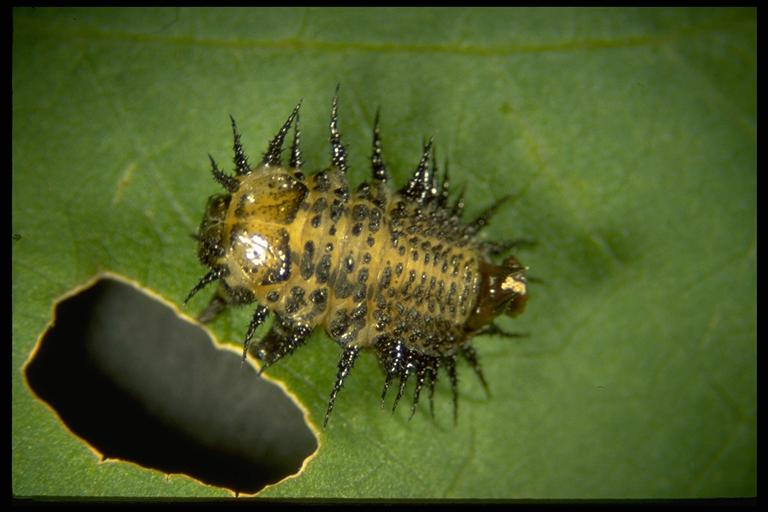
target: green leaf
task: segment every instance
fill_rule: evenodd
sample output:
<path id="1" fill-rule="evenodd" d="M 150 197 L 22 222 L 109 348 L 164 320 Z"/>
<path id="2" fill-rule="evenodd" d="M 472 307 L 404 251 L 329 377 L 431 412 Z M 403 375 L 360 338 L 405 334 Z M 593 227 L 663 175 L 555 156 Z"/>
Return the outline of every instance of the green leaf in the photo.
<path id="1" fill-rule="evenodd" d="M 12 477 L 15 496 L 108 495 L 222 496 L 227 492 L 122 462 L 102 463 L 27 387 L 22 369 L 51 318 L 54 301 L 102 270 L 124 275 L 178 304 L 202 273 L 192 240 L 207 196 L 218 190 L 208 171 L 207 151 L 222 163 L 232 158 L 228 114 L 238 119 L 247 152 L 255 159 L 300 97 L 307 165 L 312 170 L 328 164 L 327 118 L 334 87 L 341 82 L 341 131 L 349 146 L 354 184 L 367 178 L 371 124 L 377 107 L 381 106 L 385 156 L 398 184 L 417 163 L 422 137 L 434 135 L 440 157 L 449 159 L 453 183 L 466 184 L 468 217 L 510 191 L 518 198 L 485 230 L 489 239 L 535 238 L 539 245 L 518 255 L 535 278 L 527 312 L 502 326 L 531 336 L 515 340 L 481 336 L 475 342 L 493 395 L 488 399 L 467 365 L 460 366 L 459 421 L 453 426 L 449 386 L 443 376 L 436 389 L 434 421 L 425 402 L 409 423 L 407 405 L 393 414 L 378 409 L 383 376 L 372 353 L 361 356 L 340 396 L 328 427 L 319 434 L 320 449 L 300 475 L 264 490 L 263 497 L 471 498 L 549 498 L 751 496 L 756 494 L 756 9 L 190 9 L 15 9 L 13 13 L 12 332 Z M 341 350 L 320 332 L 305 347 L 270 371 L 306 405 L 315 424 L 320 425 Z M 249 312 L 240 309 L 211 325 L 221 342 L 238 344 L 246 330 Z M 194 315 L 208 299 L 201 295 L 183 310 Z"/>

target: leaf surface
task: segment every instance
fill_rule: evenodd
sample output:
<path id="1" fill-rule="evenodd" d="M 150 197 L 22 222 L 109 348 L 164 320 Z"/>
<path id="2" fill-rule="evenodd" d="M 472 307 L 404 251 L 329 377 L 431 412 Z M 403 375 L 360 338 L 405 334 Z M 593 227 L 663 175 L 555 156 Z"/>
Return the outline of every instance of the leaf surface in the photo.
<path id="1" fill-rule="evenodd" d="M 540 282 L 533 284 L 528 309 L 519 319 L 499 321 L 505 328 L 531 334 L 516 341 L 484 336 L 475 341 L 493 395 L 488 399 L 469 368 L 460 365 L 459 422 L 452 425 L 450 391 L 444 377 L 436 388 L 434 421 L 425 402 L 409 423 L 407 404 L 393 415 L 378 409 L 383 376 L 372 353 L 361 357 L 339 398 L 317 454 L 300 475 L 264 490 L 268 497 L 459 498 L 584 498 L 748 496 L 756 493 L 756 13 L 754 9 L 212 9 L 17 9 L 13 10 L 12 286 L 13 310 L 13 491 L 15 495 L 227 496 L 226 491 L 122 462 L 101 463 L 28 389 L 21 370 L 49 321 L 55 300 L 102 270 L 127 276 L 178 305 L 202 273 L 189 234 L 196 231 L 207 196 L 218 191 L 209 174 L 206 152 L 223 164 L 231 160 L 230 112 L 238 121 L 252 162 L 300 98 L 307 169 L 328 165 L 327 118 L 334 87 L 341 82 L 340 123 L 349 149 L 353 184 L 367 179 L 370 134 L 376 107 L 381 106 L 385 157 L 399 185 L 418 163 L 422 137 L 434 136 L 439 157 L 449 159 L 452 182 L 466 185 L 468 218 L 508 192 L 517 197 L 484 232 L 489 239 L 534 238 L 539 245 L 518 255 Z M 306 347 L 269 371 L 307 406 L 315 423 L 321 424 L 341 349 L 319 332 Z M 239 344 L 250 313 L 240 309 L 211 325 L 221 342 Z M 194 315 L 208 300 L 204 292 L 183 309 Z"/>

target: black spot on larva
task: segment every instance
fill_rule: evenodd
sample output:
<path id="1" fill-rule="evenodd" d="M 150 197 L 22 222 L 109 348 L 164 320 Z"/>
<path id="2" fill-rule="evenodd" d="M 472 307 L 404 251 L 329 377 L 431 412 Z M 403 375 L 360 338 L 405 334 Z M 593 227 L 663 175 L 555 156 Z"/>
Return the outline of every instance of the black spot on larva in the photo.
<path id="1" fill-rule="evenodd" d="M 333 190 L 334 194 L 342 203 L 346 202 L 349 197 L 348 189 L 347 189 L 346 185 L 344 186 L 338 187 Z"/>
<path id="2" fill-rule="evenodd" d="M 295 286 L 291 290 L 290 295 L 286 302 L 286 313 L 292 314 L 299 310 L 301 307 L 306 305 L 306 302 L 304 300 L 304 296 L 305 292 L 303 288 Z"/>
<path id="3" fill-rule="evenodd" d="M 343 202 L 339 199 L 334 199 L 330 209 L 330 218 L 334 223 L 338 221 L 342 214 L 344 210 L 343 206 Z"/>
<path id="4" fill-rule="evenodd" d="M 355 262 L 354 258 L 351 253 L 345 260 L 344 263 L 344 267 L 346 272 L 348 273 L 353 271 L 354 269 Z"/>
<path id="5" fill-rule="evenodd" d="M 356 290 L 352 298 L 356 301 L 354 302 L 359 302 L 365 299 L 366 297 L 366 287 L 364 283 L 357 283 L 359 284 L 355 285 Z"/>
<path id="6" fill-rule="evenodd" d="M 314 191 L 321 192 L 327 192 L 330 188 L 330 181 L 327 172 L 323 171 L 317 173 L 314 177 Z"/>
<path id="7" fill-rule="evenodd" d="M 329 325 L 329 333 L 332 337 L 337 338 L 344 334 L 348 328 L 350 319 L 346 309 L 339 309 L 335 314 Z"/>
<path id="8" fill-rule="evenodd" d="M 304 253 L 303 253 L 300 265 L 300 272 L 301 276 L 304 280 L 308 280 L 312 276 L 314 269 L 313 265 L 314 249 L 314 241 L 306 241 L 304 248 Z"/>
<path id="9" fill-rule="evenodd" d="M 287 231 L 281 228 L 273 242 L 274 244 L 273 252 L 275 255 L 275 264 L 267 272 L 261 283 L 263 285 L 270 285 L 288 280 L 290 276 L 290 256 L 289 237 Z M 255 268 L 255 264 L 249 262 L 249 266 L 245 267 L 251 269 Z"/>
<path id="10" fill-rule="evenodd" d="M 317 213 L 321 213 L 327 206 L 327 202 L 326 198 L 321 196 L 314 202 L 312 208 L 312 212 Z"/>
<path id="11" fill-rule="evenodd" d="M 233 288 L 229 288 L 227 291 L 227 295 L 230 299 L 233 304 L 246 304 L 250 303 L 254 301 L 254 295 L 252 291 L 248 289 L 241 286 L 238 286 Z"/>
<path id="12" fill-rule="evenodd" d="M 392 272 L 391 267 L 387 266 L 383 271 L 379 284 L 380 289 L 386 289 L 390 284 Z"/>
<path id="13" fill-rule="evenodd" d="M 355 307 L 350 316 L 351 321 L 359 321 L 364 319 L 367 312 L 367 306 L 365 303 L 361 303 Z"/>
<path id="14" fill-rule="evenodd" d="M 374 125 L 371 159 L 372 181 L 350 189 L 347 149 L 341 138 L 338 96 L 333 97 L 330 127 L 331 165 L 305 179 L 297 105 L 271 141 L 259 165 L 250 166 L 234 125 L 235 175 L 224 174 L 211 159 L 213 177 L 226 191 L 210 198 L 198 234 L 198 258 L 210 269 L 187 296 L 187 300 L 212 281 L 221 285 L 204 318 L 213 318 L 226 302 L 255 305 L 245 337 L 245 348 L 262 360 L 265 368 L 298 349 L 316 326 L 324 329 L 343 347 L 325 417 L 327 423 L 338 394 L 361 351 L 371 348 L 385 370 L 383 399 L 392 380 L 400 382 L 393 406 L 397 405 L 411 374 L 416 380 L 411 411 L 415 411 L 423 385 L 428 386 L 430 401 L 440 367 L 447 372 L 455 406 L 458 393 L 456 357 L 464 357 L 486 386 L 470 339 L 476 334 L 501 332 L 491 323 L 498 314 L 520 314 L 527 300 L 526 268 L 511 254 L 499 264 L 491 260 L 506 244 L 481 240 L 478 235 L 500 203 L 496 203 L 467 225 L 459 219 L 465 204 L 461 196 L 450 205 L 447 174 L 438 175 L 431 138 L 426 142 L 411 178 L 397 191 L 391 190 L 377 115 Z M 249 347 L 257 328 L 270 311 L 277 316 L 268 333 Z M 289 150 L 282 149 L 292 130 L 293 135 Z M 374 321 L 376 336 L 365 326 Z"/>
<path id="15" fill-rule="evenodd" d="M 382 213 L 378 208 L 372 208 L 370 211 L 370 221 L 368 225 L 368 229 L 373 233 L 377 232 L 380 226 L 381 219 Z"/>
<path id="16" fill-rule="evenodd" d="M 321 258 L 317 266 L 316 271 L 316 276 L 317 282 L 321 284 L 327 282 L 329 277 L 331 262 L 331 258 L 330 254 L 324 254 Z"/>
<path id="17" fill-rule="evenodd" d="M 327 297 L 328 293 L 327 288 L 321 288 L 323 289 L 318 289 L 314 291 L 310 294 L 310 298 L 311 302 L 320 308 L 320 309 L 324 309 L 327 302 Z"/>
<path id="18" fill-rule="evenodd" d="M 339 272 L 336 278 L 334 289 L 335 297 L 342 299 L 348 297 L 353 293 L 354 289 L 354 285 L 347 278 L 348 274 L 345 272 Z"/>
<path id="19" fill-rule="evenodd" d="M 362 204 L 358 204 L 353 207 L 352 213 L 352 218 L 356 221 L 360 221 L 364 220 L 368 213 L 368 208 Z"/>
<path id="20" fill-rule="evenodd" d="M 381 309 L 374 310 L 374 318 L 376 322 L 375 329 L 380 332 L 384 331 L 391 322 L 391 318 L 390 314 L 385 311 Z"/>

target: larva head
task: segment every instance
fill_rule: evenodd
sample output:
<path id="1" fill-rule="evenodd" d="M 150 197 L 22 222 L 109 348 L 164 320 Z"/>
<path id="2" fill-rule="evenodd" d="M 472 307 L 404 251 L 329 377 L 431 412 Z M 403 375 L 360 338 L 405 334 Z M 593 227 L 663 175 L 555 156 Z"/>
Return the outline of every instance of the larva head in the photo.
<path id="1" fill-rule="evenodd" d="M 212 267 L 227 266 L 225 281 L 230 288 L 246 288 L 251 289 L 255 286 L 280 282 L 288 278 L 290 269 L 290 255 L 288 227 L 292 222 L 307 191 L 307 187 L 286 170 L 265 167 L 239 178 L 240 184 L 237 190 L 229 195 L 211 197 L 201 228 L 200 254 L 208 256 L 206 263 Z"/>
<path id="2" fill-rule="evenodd" d="M 488 323 L 495 317 L 501 314 L 505 314 L 509 316 L 516 316 L 522 312 L 527 301 L 527 281 L 525 277 L 525 269 L 514 257 L 510 256 L 500 265 L 481 262 L 480 267 L 480 289 L 478 295 L 478 303 L 467 321 L 467 327 L 473 331 L 479 329 Z"/>
<path id="3" fill-rule="evenodd" d="M 255 286 L 283 281 L 289 277 L 290 257 L 288 231 L 279 224 L 290 225 L 308 189 L 301 182 L 303 176 L 299 169 L 302 162 L 299 140 L 298 115 L 299 103 L 269 145 L 260 165 L 252 169 L 244 152 L 235 120 L 230 115 L 234 140 L 235 176 L 228 175 L 219 169 L 213 157 L 209 155 L 213 177 L 228 193 L 213 196 L 209 199 L 197 238 L 199 259 L 211 269 L 186 296 L 185 303 L 202 288 L 220 279 L 234 300 L 242 303 L 252 301 L 251 289 Z M 281 155 L 284 139 L 295 119 L 294 137 L 291 149 L 290 168 L 283 168 Z"/>

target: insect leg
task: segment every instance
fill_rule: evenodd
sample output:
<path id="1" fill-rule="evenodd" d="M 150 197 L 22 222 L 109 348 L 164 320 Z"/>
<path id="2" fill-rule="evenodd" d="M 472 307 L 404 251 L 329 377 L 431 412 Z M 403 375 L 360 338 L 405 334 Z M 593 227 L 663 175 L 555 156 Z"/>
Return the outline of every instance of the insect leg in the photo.
<path id="1" fill-rule="evenodd" d="M 527 337 L 530 335 L 527 333 L 514 333 L 505 331 L 500 328 L 496 325 L 491 323 L 478 330 L 475 334 L 475 336 L 480 335 L 497 335 L 508 338 L 518 338 Z"/>
<path id="2" fill-rule="evenodd" d="M 226 297 L 224 289 L 220 286 L 216 293 L 213 296 L 206 307 L 198 314 L 197 319 L 202 323 L 208 323 L 215 319 L 229 304 L 229 302 Z"/>
<path id="3" fill-rule="evenodd" d="M 255 351 L 255 356 L 264 363 L 258 373 L 262 373 L 267 368 L 285 356 L 290 354 L 305 342 L 311 331 L 310 327 L 306 325 L 292 322 L 282 317 L 277 316 L 268 334 L 257 344 Z"/>
<path id="4" fill-rule="evenodd" d="M 467 345 L 460 348 L 460 353 L 473 369 L 480 381 L 485 391 L 486 395 L 490 397 L 490 391 L 481 369 L 477 354 L 473 347 Z"/>
<path id="5" fill-rule="evenodd" d="M 513 248 L 532 247 L 538 243 L 535 240 L 526 238 L 517 239 L 498 241 L 484 241 L 483 245 L 489 250 L 490 254 L 495 255 L 501 254 Z"/>
<path id="6" fill-rule="evenodd" d="M 256 329 L 262 324 L 268 315 L 269 311 L 264 305 L 257 305 L 249 325 L 243 345 L 242 363 L 244 363 L 246 358 L 247 352 Z"/>

